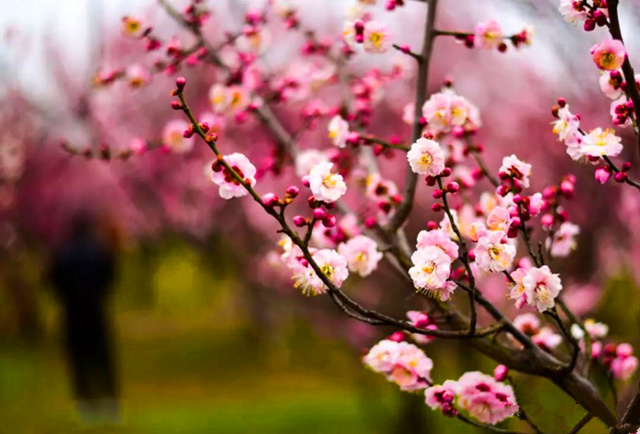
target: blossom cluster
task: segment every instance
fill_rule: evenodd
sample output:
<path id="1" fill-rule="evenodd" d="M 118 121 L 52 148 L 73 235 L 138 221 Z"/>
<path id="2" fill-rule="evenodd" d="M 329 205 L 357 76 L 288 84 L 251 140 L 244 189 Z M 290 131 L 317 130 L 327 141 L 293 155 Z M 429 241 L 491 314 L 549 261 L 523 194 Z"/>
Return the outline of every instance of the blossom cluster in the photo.
<path id="1" fill-rule="evenodd" d="M 396 384 L 403 390 L 408 391 L 412 391 L 424 389 L 431 383 L 431 371 L 433 367 L 433 362 L 420 348 L 408 342 L 385 339 L 379 342 L 370 349 L 363 359 L 364 364 L 375 372 L 383 374 L 387 380 Z"/>
<path id="2" fill-rule="evenodd" d="M 496 424 L 517 413 L 519 407 L 512 387 L 499 381 L 490 376 L 477 371 L 464 373 L 457 381 L 447 380 L 441 385 L 432 386 L 425 390 L 426 404 L 433 409 L 438 409 L 448 416 L 454 416 L 463 411 L 483 423 L 492 425 Z"/>

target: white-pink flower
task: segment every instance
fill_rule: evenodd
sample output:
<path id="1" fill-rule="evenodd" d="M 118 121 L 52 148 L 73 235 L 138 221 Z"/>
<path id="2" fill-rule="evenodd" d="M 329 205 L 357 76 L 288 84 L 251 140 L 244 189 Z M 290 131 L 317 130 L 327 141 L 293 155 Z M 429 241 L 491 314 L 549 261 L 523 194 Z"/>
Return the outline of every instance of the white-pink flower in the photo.
<path id="1" fill-rule="evenodd" d="M 500 24 L 494 20 L 490 20 L 483 23 L 478 23 L 476 26 L 474 38 L 474 46 L 481 49 L 496 49 L 503 41 L 503 33 Z"/>
<path id="2" fill-rule="evenodd" d="M 615 135 L 615 131 L 608 128 L 604 130 L 601 128 L 595 128 L 582 138 L 582 141 L 580 147 L 580 151 L 584 156 L 599 157 L 605 156 L 612 157 L 618 156 L 621 152 L 624 146 L 621 143 L 621 139 Z"/>
<path id="3" fill-rule="evenodd" d="M 604 95 L 613 100 L 618 99 L 623 93 L 622 89 L 620 85 L 620 81 L 612 78 L 612 73 L 615 71 L 616 75 L 621 76 L 620 71 L 614 70 L 614 71 L 605 71 L 599 78 L 599 84 L 600 88 Z"/>
<path id="4" fill-rule="evenodd" d="M 297 155 L 295 161 L 295 171 L 297 176 L 301 178 L 308 175 L 312 169 L 321 163 L 329 162 L 329 159 L 325 153 L 319 150 L 313 149 L 307 149 L 309 150 L 300 151 Z"/>
<path id="5" fill-rule="evenodd" d="M 430 246 L 434 246 L 439 248 L 450 257 L 452 261 L 456 260 L 458 257 L 459 245 L 453 241 L 451 239 L 445 231 L 441 229 L 428 231 L 424 230 L 418 232 L 416 248 L 419 250 Z"/>
<path id="6" fill-rule="evenodd" d="M 575 23 L 575 22 L 584 20 L 588 17 L 589 11 L 585 5 L 582 0 L 560 0 L 559 11 L 565 20 L 570 23 Z"/>
<path id="7" fill-rule="evenodd" d="M 457 404 L 463 409 L 480 422 L 493 425 L 500 422 L 516 413 L 519 409 L 512 387 L 496 381 L 493 377 L 476 371 L 463 374 L 457 382 L 457 391 L 458 399 Z"/>
<path id="8" fill-rule="evenodd" d="M 516 249 L 514 245 L 510 244 L 504 231 L 490 231 L 479 239 L 474 251 L 476 259 L 476 262 L 481 269 L 493 272 L 500 272 L 507 269 L 511 265 L 516 254 Z"/>
<path id="9" fill-rule="evenodd" d="M 553 238 L 547 239 L 546 246 L 550 251 L 550 255 L 554 257 L 563 257 L 568 256 L 571 251 L 575 249 L 576 245 L 575 237 L 580 233 L 580 227 L 570 222 L 565 222 L 560 225 L 558 230 L 553 234 Z"/>
<path id="10" fill-rule="evenodd" d="M 424 329 L 433 330 L 437 330 L 438 326 L 435 324 L 431 323 L 429 316 L 425 313 L 420 311 L 408 311 L 406 314 L 409 320 L 413 326 Z M 417 343 L 424 344 L 428 343 L 434 340 L 436 338 L 434 336 L 430 336 L 423 334 L 418 333 L 414 333 L 410 335 Z"/>
<path id="11" fill-rule="evenodd" d="M 128 67 L 126 71 L 127 78 L 131 87 L 135 88 L 139 88 L 144 86 L 148 84 L 151 79 L 151 75 L 148 69 L 142 65 L 138 64 L 135 64 Z"/>
<path id="12" fill-rule="evenodd" d="M 547 350 L 551 350 L 555 348 L 562 343 L 563 339 L 562 336 L 554 332 L 550 327 L 544 327 L 539 330 L 539 332 L 532 336 L 532 341 L 537 345 Z"/>
<path id="13" fill-rule="evenodd" d="M 422 108 L 422 113 L 427 122 L 428 128 L 435 133 L 445 133 L 450 132 L 453 127 L 462 127 L 466 129 L 479 127 L 481 123 L 478 108 L 466 99 L 450 91 L 443 91 L 432 95 L 424 104 Z"/>
<path id="14" fill-rule="evenodd" d="M 575 138 L 579 131 L 580 121 L 579 117 L 570 112 L 568 104 L 559 109 L 557 113 L 558 119 L 552 123 L 553 125 L 552 132 L 558 135 L 558 140 L 565 142 L 569 139 Z"/>
<path id="15" fill-rule="evenodd" d="M 514 282 L 509 282 L 510 290 L 509 298 L 515 300 L 517 309 L 522 308 L 527 302 L 527 295 L 524 288 L 523 279 L 526 274 L 526 269 L 522 268 L 518 268 L 510 274 Z M 525 317 L 522 315 L 516 318 Z"/>
<path id="16" fill-rule="evenodd" d="M 487 228 L 492 231 L 499 231 L 508 232 L 511 222 L 511 217 L 509 211 L 504 207 L 500 206 L 496 206 L 492 208 L 487 217 Z"/>
<path id="17" fill-rule="evenodd" d="M 433 410 L 440 409 L 444 414 L 453 416 L 457 414 L 457 411 L 454 406 L 454 401 L 456 397 L 456 392 L 458 385 L 458 383 L 452 380 L 447 380 L 441 385 L 436 385 L 425 389 L 425 404 Z"/>
<path id="18" fill-rule="evenodd" d="M 312 252 L 312 258 L 327 279 L 336 287 L 340 287 L 347 278 L 349 273 L 346 258 L 334 250 L 330 249 L 323 249 Z M 302 264 L 294 272 L 294 286 L 302 290 L 303 294 L 308 295 L 315 295 L 324 294 L 328 288 L 319 276 L 315 272 L 310 264 Z"/>
<path id="19" fill-rule="evenodd" d="M 408 161 L 413 171 L 418 174 L 436 176 L 440 174 L 445 167 L 445 158 L 444 153 L 441 147 L 436 141 L 424 138 L 420 138 L 416 142 L 412 144 L 407 156 Z"/>
<path id="20" fill-rule="evenodd" d="M 535 314 L 531 313 L 525 313 L 515 317 L 513 321 L 513 325 L 521 332 L 529 336 L 533 336 L 539 332 L 541 324 L 539 318 Z"/>
<path id="21" fill-rule="evenodd" d="M 164 127 L 162 135 L 163 140 L 163 144 L 171 150 L 177 153 L 185 153 L 190 151 L 194 145 L 194 137 L 186 138 L 183 136 L 184 132 L 189 128 L 189 124 L 185 121 L 178 119 L 168 122 Z"/>
<path id="22" fill-rule="evenodd" d="M 216 165 L 217 169 L 212 171 L 211 179 L 219 188 L 219 193 L 222 198 L 229 199 L 235 197 L 241 197 L 247 195 L 248 193 L 244 186 L 234 177 L 232 172 L 221 165 Z M 247 157 L 240 153 L 233 153 L 223 157 L 224 161 L 232 168 L 235 173 L 242 177 L 245 182 L 252 186 L 256 184 L 255 176 L 256 172 L 255 166 L 251 163 Z"/>
<path id="23" fill-rule="evenodd" d="M 616 346 L 616 357 L 611 361 L 610 369 L 615 378 L 623 380 L 629 379 L 634 374 L 638 367 L 638 359 L 633 355 L 633 347 L 629 344 L 623 343 Z"/>
<path id="24" fill-rule="evenodd" d="M 409 273 L 417 290 L 426 292 L 437 291 L 444 288 L 451 271 L 451 258 L 440 248 L 433 246 L 428 246 L 413 252 L 411 259 L 414 266 L 409 269 Z"/>
<path id="25" fill-rule="evenodd" d="M 328 125 L 328 134 L 329 138 L 336 147 L 340 148 L 344 148 L 346 145 L 346 141 L 349 134 L 349 126 L 348 122 L 338 115 L 335 115 L 330 121 Z"/>
<path id="26" fill-rule="evenodd" d="M 391 47 L 393 35 L 388 25 L 383 22 L 371 20 L 365 23 L 363 33 L 364 39 L 363 46 L 365 51 L 371 53 L 384 53 Z"/>
<path id="27" fill-rule="evenodd" d="M 382 340 L 372 347 L 369 351 L 363 358 L 363 362 L 374 371 L 380 373 L 386 373 L 390 372 L 400 352 L 399 343 L 391 340 Z"/>
<path id="28" fill-rule="evenodd" d="M 333 163 L 327 162 L 321 162 L 312 169 L 309 174 L 308 179 L 312 193 L 317 200 L 329 203 L 335 202 L 346 193 L 347 188 L 343 178 L 340 174 L 330 172 L 333 166 Z"/>
<path id="29" fill-rule="evenodd" d="M 529 178 L 531 174 L 532 166 L 529 164 L 522 161 L 513 154 L 503 158 L 502 164 L 498 172 L 502 172 L 506 173 L 516 180 L 525 188 L 529 187 Z"/>
<path id="30" fill-rule="evenodd" d="M 527 299 L 527 303 L 531 306 L 535 307 L 541 312 L 545 311 L 551 308 L 555 305 L 555 299 L 562 289 L 562 284 L 558 275 L 552 273 L 547 265 L 538 268 L 534 267 L 528 270 L 522 281 Z"/>
<path id="31" fill-rule="evenodd" d="M 607 39 L 598 44 L 595 44 L 590 50 L 594 63 L 599 69 L 612 71 L 619 69 L 625 61 L 627 53 L 622 41 Z"/>
<path id="32" fill-rule="evenodd" d="M 376 372 L 384 374 L 388 381 L 396 383 L 402 390 L 409 391 L 423 389 L 427 387 L 430 381 L 430 373 L 433 367 L 433 363 L 431 359 L 426 356 L 424 352 L 414 345 L 406 342 L 397 342 L 389 340 L 383 340 L 370 349 L 367 355 L 364 356 L 363 361 L 366 365 Z"/>
<path id="33" fill-rule="evenodd" d="M 373 200 L 386 200 L 398 194 L 398 189 L 394 181 L 383 179 L 378 173 L 373 173 L 366 177 L 365 184 L 366 188 L 365 193 L 367 197 Z"/>
<path id="34" fill-rule="evenodd" d="M 363 277 L 365 277 L 372 273 L 377 268 L 378 262 L 382 259 L 383 254 L 377 250 L 377 243 L 370 238 L 363 235 L 359 235 L 338 246 L 338 252 L 346 258 L 349 270 L 358 274 Z"/>

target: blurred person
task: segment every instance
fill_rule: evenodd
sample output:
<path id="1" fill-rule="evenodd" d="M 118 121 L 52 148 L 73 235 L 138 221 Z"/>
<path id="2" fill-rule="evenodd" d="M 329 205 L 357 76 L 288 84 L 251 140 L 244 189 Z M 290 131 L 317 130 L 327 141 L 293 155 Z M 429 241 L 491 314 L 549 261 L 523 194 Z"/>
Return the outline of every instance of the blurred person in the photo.
<path id="1" fill-rule="evenodd" d="M 112 354 L 109 322 L 107 318 L 106 303 L 115 275 L 115 249 L 110 248 L 110 239 L 101 237 L 96 221 L 88 213 L 78 213 L 72 220 L 68 236 L 53 254 L 50 272 L 52 283 L 56 293 L 62 304 L 64 311 L 62 318 L 68 364 L 80 418 L 83 423 L 90 425 L 105 423 L 110 424 L 117 424 L 121 421 L 117 396 L 117 381 Z"/>

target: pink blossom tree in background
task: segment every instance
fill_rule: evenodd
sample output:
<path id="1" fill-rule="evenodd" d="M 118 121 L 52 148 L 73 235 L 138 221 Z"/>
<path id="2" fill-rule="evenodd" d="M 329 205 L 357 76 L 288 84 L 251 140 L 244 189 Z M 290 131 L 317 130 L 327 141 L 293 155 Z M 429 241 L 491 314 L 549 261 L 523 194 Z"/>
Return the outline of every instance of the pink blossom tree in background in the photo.
<path id="1" fill-rule="evenodd" d="M 593 88 L 614 102 L 604 107 L 611 119 L 594 109 L 596 121 L 585 120 L 561 97 L 545 122 L 567 149 L 563 161 L 548 161 L 561 153 L 548 151 L 527 137 L 503 136 L 506 124 L 536 117 L 526 112 L 509 113 L 509 98 L 535 99 L 535 90 L 515 88 L 498 108 L 481 112 L 446 73 L 450 66 L 433 47 L 438 40 L 458 41 L 484 69 L 483 57 L 527 48 L 535 41 L 533 28 L 525 25 L 508 34 L 497 20 L 485 20 L 466 31 L 452 31 L 438 13 L 446 2 L 388 0 L 382 8 L 361 0 L 333 30 L 318 30 L 303 18 L 303 12 L 288 2 L 272 1 L 242 12 L 242 25 L 230 29 L 216 9 L 194 0 L 181 10 L 164 0 L 159 5 L 180 29 L 179 36 L 167 30 L 176 28 L 131 15 L 122 18 L 121 32 L 131 40 L 116 40 L 104 54 L 85 119 L 90 133 L 79 140 L 67 135 L 63 145 L 79 175 L 73 189 L 83 198 L 101 189 L 100 179 L 118 179 L 112 203 L 95 202 L 121 216 L 139 238 L 171 228 L 201 237 L 216 227 L 230 228 L 227 238 L 244 246 L 239 253 L 254 283 L 291 281 L 300 294 L 329 298 L 345 316 L 392 333 L 369 349 L 362 362 L 407 393 L 424 393 L 425 405 L 447 416 L 495 432 L 557 432 L 555 427 L 540 426 L 520 404 L 514 371 L 537 376 L 553 383 L 586 411 L 583 419 L 568 431 L 577 432 L 594 417 L 613 433 L 630 433 L 640 429 L 640 394 L 611 409 L 594 379 L 594 372 L 605 372 L 613 387 L 631 379 L 639 365 L 631 345 L 608 338 L 608 326 L 587 316 L 602 280 L 594 263 L 601 249 L 589 246 L 581 253 L 576 242 L 586 229 L 602 223 L 590 204 L 569 201 L 582 191 L 610 188 L 594 203 L 607 204 L 608 195 L 622 195 L 621 227 L 608 220 L 599 237 L 638 236 L 634 224 L 640 187 L 629 160 L 638 160 L 640 136 L 635 110 L 640 103 L 638 85 L 620 30 L 617 0 L 562 0 L 558 12 L 567 21 L 598 33 L 599 42 L 580 56 L 589 57 L 602 76 Z M 457 379 L 443 378 L 427 353 L 442 340 L 455 340 L 495 361 L 495 372 L 460 372 Z M 387 21 L 409 9 L 421 40 L 405 41 L 395 35 Z M 60 205 L 45 182 L 31 182 L 32 192 L 48 210 Z M 605 249 L 633 265 L 637 242 Z M 568 291 L 569 281 L 557 268 L 581 277 L 582 290 Z M 250 251 L 259 238 L 275 246 L 268 255 Z M 575 253 L 581 255 L 573 270 L 559 261 Z M 56 174 L 50 161 L 41 161 L 38 173 Z M 38 214 L 30 227 L 51 225 L 51 219 Z M 397 311 L 408 294 L 413 307 L 400 315 Z M 132 91 L 148 104 L 126 104 Z M 428 93 L 434 74 L 440 74 L 440 88 Z M 486 150 L 480 141 L 510 143 Z M 586 224 L 580 227 L 568 217 L 576 212 Z M 350 340 L 357 328 L 342 331 Z"/>

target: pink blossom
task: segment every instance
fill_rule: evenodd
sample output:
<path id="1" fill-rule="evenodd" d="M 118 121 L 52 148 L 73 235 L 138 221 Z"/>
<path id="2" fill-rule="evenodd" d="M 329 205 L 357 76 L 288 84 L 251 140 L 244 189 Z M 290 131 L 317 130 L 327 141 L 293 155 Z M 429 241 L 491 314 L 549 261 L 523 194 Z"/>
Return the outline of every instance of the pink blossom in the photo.
<path id="1" fill-rule="evenodd" d="M 126 71 L 127 78 L 131 87 L 135 88 L 139 88 L 144 86 L 148 84 L 151 79 L 150 71 L 145 67 L 139 64 L 135 64 L 128 67 Z"/>
<path id="2" fill-rule="evenodd" d="M 295 161 L 295 172 L 297 176 L 301 178 L 308 175 L 313 168 L 317 166 L 321 163 L 329 162 L 329 158 L 325 153 L 319 150 L 313 149 L 310 149 L 299 152 Z"/>
<path id="3" fill-rule="evenodd" d="M 366 196 L 373 200 L 387 200 L 398 194 L 398 189 L 394 181 L 383 179 L 378 173 L 373 173 L 368 175 L 365 181 L 366 190 L 365 192 Z"/>
<path id="4" fill-rule="evenodd" d="M 364 41 L 363 45 L 366 52 L 373 53 L 384 53 L 391 47 L 393 35 L 389 27 L 386 23 L 377 21 L 369 21 L 365 23 L 364 30 Z"/>
<path id="5" fill-rule="evenodd" d="M 558 275 L 552 273 L 547 265 L 538 268 L 534 267 L 528 270 L 523 279 L 523 284 L 527 299 L 527 303 L 531 306 L 535 307 L 541 312 L 545 311 L 555 305 L 555 297 L 559 294 L 562 289 L 562 285 Z"/>
<path id="6" fill-rule="evenodd" d="M 406 342 L 397 342 L 390 340 L 383 340 L 377 344 L 364 356 L 363 361 L 366 365 L 376 372 L 384 374 L 388 380 L 397 384 L 402 390 L 409 391 L 422 389 L 426 388 L 430 379 L 430 373 L 433 367 L 433 363 L 431 359 L 426 356 L 423 351 L 414 345 Z"/>
<path id="7" fill-rule="evenodd" d="M 503 172 L 507 174 L 519 182 L 525 188 L 529 187 L 529 177 L 531 173 L 532 166 L 520 160 L 515 156 L 515 155 L 511 155 L 503 158 L 502 164 L 498 172 Z"/>
<path id="8" fill-rule="evenodd" d="M 248 193 L 244 186 L 237 180 L 229 170 L 220 165 L 218 170 L 212 171 L 211 179 L 215 184 L 219 186 L 219 193 L 222 198 L 229 199 L 235 197 L 241 197 L 247 195 Z M 253 187 L 256 183 L 255 175 L 256 173 L 256 167 L 249 161 L 247 157 L 239 153 L 234 153 L 223 157 L 224 161 L 247 183 Z"/>
<path id="9" fill-rule="evenodd" d="M 558 118 L 553 124 L 552 132 L 558 135 L 558 140 L 565 142 L 575 137 L 578 133 L 580 122 L 579 117 L 570 112 L 568 104 L 558 110 L 557 114 Z"/>
<path id="10" fill-rule="evenodd" d="M 313 259 L 324 275 L 334 286 L 340 287 L 347 278 L 349 273 L 346 258 L 334 250 L 330 249 L 322 249 L 312 253 Z M 315 295 L 324 294 L 328 289 L 322 280 L 315 272 L 309 263 L 301 266 L 294 270 L 294 287 L 301 289 L 304 295 Z"/>
<path id="11" fill-rule="evenodd" d="M 519 309 L 523 307 L 527 302 L 527 295 L 524 287 L 523 280 L 526 274 L 527 270 L 523 268 L 519 268 L 511 273 L 511 277 L 514 281 L 509 283 L 510 287 L 510 299 L 516 300 L 516 307 Z M 525 317 L 526 314 L 520 316 L 516 318 Z"/>
<path id="12" fill-rule="evenodd" d="M 425 389 L 425 402 L 427 406 L 434 410 L 439 409 L 446 415 L 453 415 L 457 414 L 454 405 L 454 401 L 456 397 L 456 390 L 458 386 L 457 382 L 451 380 L 447 380 L 441 385 L 436 385 Z"/>
<path id="13" fill-rule="evenodd" d="M 131 16 L 124 16 L 122 19 L 122 33 L 126 36 L 133 38 L 138 38 L 142 36 L 146 29 L 143 22 L 139 17 Z"/>
<path id="14" fill-rule="evenodd" d="M 505 270 L 511 265 L 516 254 L 516 249 L 514 245 L 510 244 L 506 237 L 506 233 L 502 231 L 491 231 L 480 238 L 474 250 L 476 262 L 481 269 L 495 272 L 499 272 Z"/>
<path id="15" fill-rule="evenodd" d="M 604 130 L 601 128 L 595 128 L 583 137 L 580 147 L 581 154 L 592 157 L 600 157 L 604 156 L 613 157 L 617 156 L 621 153 L 623 146 L 621 143 L 621 139 L 615 135 L 615 131 L 608 128 Z"/>
<path id="16" fill-rule="evenodd" d="M 331 172 L 334 163 L 327 162 L 323 162 L 316 165 L 309 173 L 309 182 L 311 190 L 317 200 L 329 203 L 335 202 L 346 193 L 347 188 L 342 176 Z"/>
<path id="17" fill-rule="evenodd" d="M 582 0 L 560 0 L 559 11 L 567 22 L 572 23 L 579 21 L 585 20 L 588 16 L 589 11 L 585 5 L 584 5 Z"/>
<path id="18" fill-rule="evenodd" d="M 486 22 L 477 24 L 475 29 L 474 46 L 481 49 L 496 49 L 503 41 L 503 33 L 500 24 L 494 20 L 490 20 Z"/>
<path id="19" fill-rule="evenodd" d="M 377 267 L 378 262 L 382 259 L 383 255 L 377 249 L 377 243 L 373 240 L 363 235 L 359 235 L 338 246 L 338 252 L 346 258 L 349 270 L 358 274 L 363 277 L 365 277 L 372 273 Z"/>
<path id="20" fill-rule="evenodd" d="M 411 148 L 407 154 L 407 158 L 412 169 L 417 174 L 436 176 L 440 174 L 445 167 L 445 158 L 443 150 L 437 142 L 433 140 L 421 138 L 411 145 Z"/>
<path id="21" fill-rule="evenodd" d="M 398 342 L 387 340 L 382 340 L 372 347 L 367 354 L 364 356 L 363 361 L 366 365 L 374 371 L 380 373 L 386 373 L 390 372 L 399 354 L 399 347 Z"/>
<path id="22" fill-rule="evenodd" d="M 348 122 L 343 119 L 339 115 L 335 115 L 330 121 L 328 125 L 328 132 L 329 138 L 336 147 L 340 148 L 344 148 L 346 145 L 346 140 L 349 134 L 349 126 Z"/>
<path id="23" fill-rule="evenodd" d="M 619 356 L 613 359 L 610 366 L 610 369 L 613 374 L 615 378 L 622 380 L 627 380 L 634 374 L 638 367 L 638 360 L 635 356 L 629 355 Z"/>
<path id="24" fill-rule="evenodd" d="M 603 166 L 605 167 L 599 167 L 594 173 L 595 180 L 602 184 L 605 184 L 611 176 L 611 171 L 608 166 Z"/>
<path id="25" fill-rule="evenodd" d="M 555 348 L 562 343 L 563 339 L 562 336 L 554 332 L 550 327 L 544 327 L 539 330 L 539 332 L 532 336 L 532 339 L 535 344 L 545 349 L 550 350 Z"/>
<path id="26" fill-rule="evenodd" d="M 525 334 L 529 336 L 533 336 L 539 332 L 541 323 L 539 317 L 532 313 L 525 313 L 517 316 L 513 321 L 513 325 L 520 331 Z"/>
<path id="27" fill-rule="evenodd" d="M 612 71 L 606 71 L 600 76 L 599 80 L 599 84 L 600 88 L 604 95 L 613 100 L 618 99 L 623 93 L 622 89 L 620 85 L 621 81 L 614 79 L 611 75 L 621 77 L 621 73 L 617 70 Z"/>
<path id="28" fill-rule="evenodd" d="M 508 417 L 513 416 L 519 409 L 512 387 L 496 381 L 493 377 L 487 375 L 476 371 L 463 374 L 457 382 L 458 405 L 476 419 L 481 422 L 493 425 L 502 421 Z"/>
<path id="29" fill-rule="evenodd" d="M 427 122 L 429 129 L 435 133 L 446 133 L 451 131 L 456 125 L 465 129 L 470 129 L 479 127 L 481 123 L 478 108 L 463 97 L 457 95 L 450 91 L 444 91 L 432 95 L 424 104 L 422 108 L 422 113 Z"/>
<path id="30" fill-rule="evenodd" d="M 530 196 L 530 198 L 528 210 L 530 215 L 532 216 L 536 216 L 540 213 L 543 206 L 544 205 L 544 201 L 543 197 L 541 193 L 538 192 Z"/>
<path id="31" fill-rule="evenodd" d="M 487 226 L 489 230 L 494 231 L 500 231 L 507 232 L 510 226 L 511 222 L 511 217 L 509 211 L 505 207 L 499 206 L 495 206 L 489 213 L 487 217 Z"/>
<path id="32" fill-rule="evenodd" d="M 457 259 L 459 249 L 458 244 L 451 240 L 447 233 L 441 229 L 426 231 L 424 230 L 420 231 L 417 237 L 416 249 L 423 249 L 429 246 L 434 246 L 439 248 L 450 257 L 452 261 Z"/>
<path id="33" fill-rule="evenodd" d="M 189 124 L 187 122 L 180 119 L 169 121 L 164 127 L 162 135 L 164 145 L 171 150 L 177 153 L 187 153 L 193 148 L 195 139 L 193 137 L 187 138 L 184 137 L 184 132 L 189 128 Z"/>
<path id="34" fill-rule="evenodd" d="M 609 329 L 607 325 L 603 323 L 597 322 L 593 318 L 589 318 L 584 321 L 583 325 L 589 336 L 592 341 L 601 339 L 607 336 Z M 573 324 L 571 328 L 571 332 L 574 337 L 579 340 L 584 339 L 584 332 L 581 327 L 577 324 Z"/>
<path id="35" fill-rule="evenodd" d="M 428 246 L 413 252 L 411 259 L 414 266 L 409 269 L 409 273 L 414 283 L 415 288 L 423 292 L 437 291 L 444 288 L 451 270 L 451 258 L 440 248 L 433 246 Z"/>
<path id="36" fill-rule="evenodd" d="M 593 46 L 590 51 L 595 64 L 599 69 L 606 70 L 616 70 L 620 68 L 624 62 L 627 54 L 624 45 L 618 40 L 607 39 L 600 43 Z"/>
<path id="37" fill-rule="evenodd" d="M 580 232 L 580 227 L 570 222 L 564 222 L 554 234 L 552 239 L 547 239 L 546 246 L 550 251 L 550 255 L 554 257 L 563 257 L 568 256 L 571 251 L 574 250 L 577 244 L 575 238 Z"/>
<path id="38" fill-rule="evenodd" d="M 430 318 L 426 313 L 419 311 L 408 311 L 406 314 L 412 325 L 416 327 L 431 330 L 436 330 L 438 327 L 430 322 Z M 430 336 L 423 334 L 417 333 L 413 333 L 411 336 L 417 343 L 424 344 L 428 343 L 434 340 L 436 338 L 434 336 Z"/>

